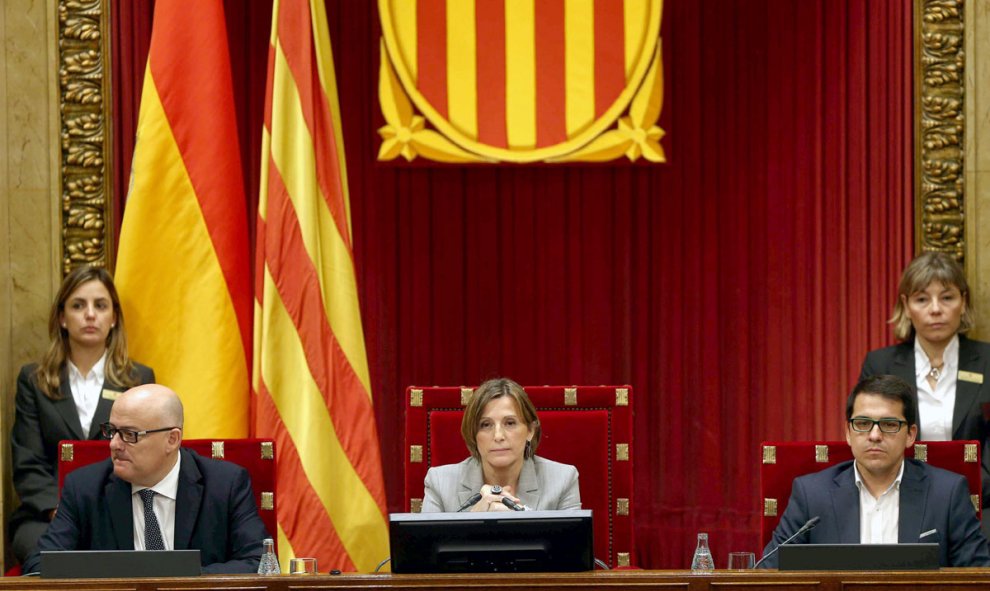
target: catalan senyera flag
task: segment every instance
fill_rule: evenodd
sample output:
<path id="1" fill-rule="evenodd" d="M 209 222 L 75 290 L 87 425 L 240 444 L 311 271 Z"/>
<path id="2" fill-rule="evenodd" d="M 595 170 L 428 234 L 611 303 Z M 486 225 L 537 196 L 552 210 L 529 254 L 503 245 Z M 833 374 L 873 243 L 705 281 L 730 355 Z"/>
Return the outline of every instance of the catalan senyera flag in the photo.
<path id="1" fill-rule="evenodd" d="M 378 159 L 422 157 L 451 162 L 601 161 L 623 156 L 661 162 L 665 157 L 659 142 L 664 133 L 657 124 L 662 105 L 663 81 L 659 36 L 663 0 L 377 0 L 382 30 L 379 100 L 386 125 L 379 130 L 383 140 Z"/>
<path id="2" fill-rule="evenodd" d="M 131 357 L 154 368 L 157 380 L 177 391 L 185 405 L 185 437 L 245 437 L 249 430 L 251 307 L 250 259 L 246 207 L 222 0 L 157 0 L 149 54 L 144 80 L 129 192 L 122 225 L 115 280 L 122 301 Z"/>
<path id="3" fill-rule="evenodd" d="M 386 507 L 380 457 L 355 274 L 345 161 L 332 52 L 323 0 L 275 0 L 270 41 L 257 233 L 253 380 L 256 436 L 276 439 L 278 491 L 279 553 L 283 562 L 294 555 L 316 557 L 321 565 L 345 570 L 370 571 L 388 555 Z"/>

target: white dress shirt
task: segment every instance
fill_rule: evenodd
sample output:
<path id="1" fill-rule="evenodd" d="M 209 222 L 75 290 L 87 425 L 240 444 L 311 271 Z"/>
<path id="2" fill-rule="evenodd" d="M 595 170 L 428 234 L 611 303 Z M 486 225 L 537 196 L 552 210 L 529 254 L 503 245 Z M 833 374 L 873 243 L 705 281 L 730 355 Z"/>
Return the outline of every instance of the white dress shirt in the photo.
<path id="1" fill-rule="evenodd" d="M 916 380 L 918 395 L 920 439 L 931 441 L 944 441 L 952 439 L 952 423 L 956 393 L 956 387 L 959 368 L 959 340 L 956 334 L 943 352 L 943 365 L 941 374 L 933 391 L 927 379 L 932 368 L 929 358 L 916 337 L 914 346 L 915 352 Z"/>
<path id="2" fill-rule="evenodd" d="M 144 505 L 139 492 L 149 487 L 156 492 L 153 501 L 153 510 L 161 528 L 165 550 L 174 550 L 175 505 L 177 492 L 179 471 L 181 462 L 181 453 L 178 453 L 174 466 L 159 483 L 151 487 L 132 485 L 132 500 L 134 543 L 135 550 L 145 550 L 145 528 Z"/>
<path id="3" fill-rule="evenodd" d="M 105 378 L 105 366 L 107 355 L 106 349 L 101 357 L 86 376 L 82 375 L 80 371 L 71 361 L 67 360 L 69 384 L 82 428 L 84 439 L 88 437 L 95 412 L 103 389 Z"/>
<path id="4" fill-rule="evenodd" d="M 893 483 L 876 499 L 869 491 L 862 479 L 857 466 L 854 461 L 854 473 L 856 486 L 859 490 L 860 514 L 860 539 L 861 544 L 897 543 L 899 530 L 899 490 L 904 470 L 904 462 L 902 461 L 898 475 Z"/>

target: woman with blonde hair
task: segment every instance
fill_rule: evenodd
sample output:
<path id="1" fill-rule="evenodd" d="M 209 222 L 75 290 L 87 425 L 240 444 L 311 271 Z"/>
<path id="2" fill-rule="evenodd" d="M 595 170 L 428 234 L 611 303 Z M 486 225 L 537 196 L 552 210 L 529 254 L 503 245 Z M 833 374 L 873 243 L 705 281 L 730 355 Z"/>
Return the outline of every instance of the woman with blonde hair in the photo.
<path id="1" fill-rule="evenodd" d="M 970 291 L 962 267 L 951 257 L 945 253 L 925 252 L 914 259 L 903 272 L 890 322 L 899 344 L 869 352 L 863 363 L 860 379 L 885 374 L 898 376 L 916 387 L 919 411 L 919 440 L 979 440 L 982 448 L 983 486 L 984 507 L 990 491 L 990 457 L 987 446 L 990 424 L 986 413 L 990 406 L 990 344 L 970 339 L 964 334 L 975 326 L 975 315 L 970 300 Z"/>
<path id="2" fill-rule="evenodd" d="M 70 272 L 63 281 L 50 311 L 49 324 L 50 346 L 40 362 L 23 366 L 18 376 L 11 444 L 13 467 L 13 484 L 22 502 L 11 517 L 9 531 L 14 554 L 21 563 L 30 554 L 53 516 L 58 501 L 57 478 L 57 447 L 60 440 L 101 439 L 101 424 L 109 420 L 110 410 L 118 393 L 136 385 L 154 382 L 154 373 L 150 368 L 134 362 L 128 356 L 124 321 L 119 299 L 110 274 L 102 268 L 84 265 Z"/>
<path id="3" fill-rule="evenodd" d="M 573 466 L 552 461 L 535 455 L 540 440 L 541 430 L 535 407 L 522 387 L 510 379 L 500 378 L 487 381 L 475 390 L 464 412 L 461 431 L 470 456 L 459 463 L 430 468 L 426 476 L 422 512 L 491 511 L 505 511 L 525 508 L 537 510 L 581 509 L 577 469 Z"/>

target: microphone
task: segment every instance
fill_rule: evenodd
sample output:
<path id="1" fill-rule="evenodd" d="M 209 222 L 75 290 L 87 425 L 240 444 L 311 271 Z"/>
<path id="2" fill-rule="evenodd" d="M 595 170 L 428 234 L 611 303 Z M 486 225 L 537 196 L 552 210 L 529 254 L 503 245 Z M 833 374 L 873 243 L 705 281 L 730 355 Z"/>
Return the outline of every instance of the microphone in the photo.
<path id="1" fill-rule="evenodd" d="M 467 501 L 458 508 L 457 512 L 462 512 L 477 503 L 482 497 L 482 493 L 476 493 L 467 500 Z"/>
<path id="2" fill-rule="evenodd" d="M 820 516 L 814 516 L 807 521 L 798 531 L 784 541 L 779 544 L 768 553 L 761 558 L 752 568 L 756 568 L 768 558 L 778 551 L 781 546 L 787 544 L 800 535 L 814 528 L 820 521 Z"/>
<path id="3" fill-rule="evenodd" d="M 526 506 L 518 503 L 507 497 L 501 497 L 502 504 L 511 509 L 515 511 L 525 511 L 529 509 Z"/>

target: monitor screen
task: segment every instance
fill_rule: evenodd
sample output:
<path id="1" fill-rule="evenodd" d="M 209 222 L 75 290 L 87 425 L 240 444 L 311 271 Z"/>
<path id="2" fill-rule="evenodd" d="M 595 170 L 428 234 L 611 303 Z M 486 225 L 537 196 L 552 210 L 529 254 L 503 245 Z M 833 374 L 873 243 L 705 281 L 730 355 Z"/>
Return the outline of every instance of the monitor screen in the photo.
<path id="1" fill-rule="evenodd" d="M 391 570 L 395 573 L 506 572 L 562 572 L 591 570 L 593 566 L 593 538 L 591 510 L 541 511 L 466 513 L 403 513 L 390 515 Z"/>
<path id="2" fill-rule="evenodd" d="M 939 568 L 939 545 L 935 543 L 906 543 L 902 544 L 788 544 L 779 547 L 779 570 L 922 570 Z"/>
<path id="3" fill-rule="evenodd" d="M 42 578 L 99 578 L 176 577 L 199 576 L 201 572 L 200 550 L 148 551 L 122 550 L 41 551 L 40 573 Z"/>

